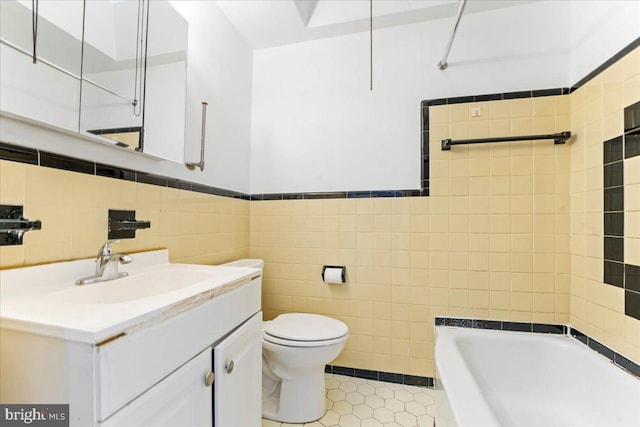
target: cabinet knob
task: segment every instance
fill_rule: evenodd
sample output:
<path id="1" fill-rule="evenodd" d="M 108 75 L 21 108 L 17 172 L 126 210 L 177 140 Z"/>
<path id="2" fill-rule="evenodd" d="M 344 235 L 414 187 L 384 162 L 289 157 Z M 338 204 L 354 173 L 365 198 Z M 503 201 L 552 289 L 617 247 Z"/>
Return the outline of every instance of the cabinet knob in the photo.
<path id="1" fill-rule="evenodd" d="M 204 381 L 206 386 L 208 387 L 212 385 L 214 381 L 215 375 L 214 373 L 210 371 L 207 374 Z"/>
<path id="2" fill-rule="evenodd" d="M 234 366 L 234 361 L 232 360 L 230 360 L 227 365 L 226 367 L 226 371 L 229 375 L 230 374 L 233 372 Z"/>

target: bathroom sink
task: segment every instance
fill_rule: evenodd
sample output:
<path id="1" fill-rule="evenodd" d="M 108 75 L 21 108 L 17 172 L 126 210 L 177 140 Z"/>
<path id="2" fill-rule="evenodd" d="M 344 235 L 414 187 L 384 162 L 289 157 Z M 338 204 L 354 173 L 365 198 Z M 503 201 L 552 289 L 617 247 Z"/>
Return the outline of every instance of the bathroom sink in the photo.
<path id="1" fill-rule="evenodd" d="M 248 292 L 252 295 L 250 302 L 259 305 L 261 277 L 260 271 L 254 268 L 170 263 L 167 249 L 132 254 L 134 261 L 126 266 L 127 277 L 79 286 L 75 284 L 78 278 L 91 276 L 95 271 L 96 265 L 93 259 L 87 259 L 5 270 L 0 271 L 0 329 L 10 329 L 75 341 L 95 344 L 162 321 L 216 300 L 216 304 L 226 307 L 232 301 L 229 309 L 243 303 L 228 295 L 243 295 Z"/>
<path id="2" fill-rule="evenodd" d="M 173 270 L 166 269 L 138 273 L 134 275 L 114 280 L 81 286 L 60 292 L 57 296 L 63 298 L 66 302 L 95 304 L 118 303 L 156 296 L 176 291 L 199 283 L 210 277 L 210 273 L 185 269 Z"/>

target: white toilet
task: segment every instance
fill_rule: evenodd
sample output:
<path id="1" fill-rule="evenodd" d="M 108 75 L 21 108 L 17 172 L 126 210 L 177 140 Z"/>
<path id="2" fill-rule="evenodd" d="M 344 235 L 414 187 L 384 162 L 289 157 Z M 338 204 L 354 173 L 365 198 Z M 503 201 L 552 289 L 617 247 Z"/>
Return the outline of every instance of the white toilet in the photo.
<path id="1" fill-rule="evenodd" d="M 337 357 L 343 349 L 349 334 L 348 327 L 341 321 L 329 317 L 313 314 L 290 313 L 278 315 L 273 321 L 263 322 L 263 333 L 262 414 L 264 418 L 287 423 L 302 423 L 315 421 L 323 416 L 326 410 L 324 371 L 325 365 Z M 264 262 L 258 259 L 247 259 L 233 262 L 225 265 L 263 268 Z"/>

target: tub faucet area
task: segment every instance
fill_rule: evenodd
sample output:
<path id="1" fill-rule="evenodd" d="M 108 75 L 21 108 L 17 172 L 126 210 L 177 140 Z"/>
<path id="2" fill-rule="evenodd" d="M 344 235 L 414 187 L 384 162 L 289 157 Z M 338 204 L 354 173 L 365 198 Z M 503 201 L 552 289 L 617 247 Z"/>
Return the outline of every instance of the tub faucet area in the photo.
<path id="1" fill-rule="evenodd" d="M 101 248 L 98 253 L 95 261 L 96 263 L 96 271 L 94 275 L 77 280 L 75 285 L 83 285 L 112 280 L 119 278 L 128 276 L 128 272 L 118 272 L 118 264 L 128 264 L 132 262 L 133 258 L 127 254 L 113 253 L 112 244 L 120 242 L 117 240 L 108 240 Z"/>

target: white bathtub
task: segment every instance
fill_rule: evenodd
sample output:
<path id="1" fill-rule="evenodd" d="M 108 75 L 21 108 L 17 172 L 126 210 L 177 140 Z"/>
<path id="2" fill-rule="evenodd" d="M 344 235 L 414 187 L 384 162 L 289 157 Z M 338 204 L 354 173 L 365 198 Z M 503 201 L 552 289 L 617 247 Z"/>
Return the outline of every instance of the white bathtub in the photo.
<path id="1" fill-rule="evenodd" d="M 438 407 L 437 427 L 457 426 L 462 427 L 517 426 L 547 427 L 551 426 L 602 427 L 627 426 L 640 427 L 640 380 L 613 364 L 605 358 L 567 335 L 541 334 L 448 327 L 436 327 L 435 361 L 438 379 L 436 392 Z"/>

